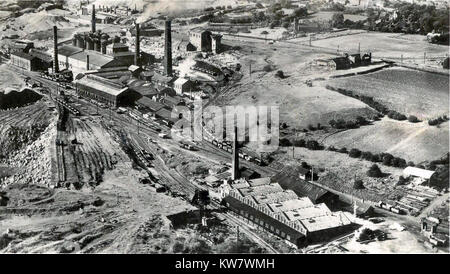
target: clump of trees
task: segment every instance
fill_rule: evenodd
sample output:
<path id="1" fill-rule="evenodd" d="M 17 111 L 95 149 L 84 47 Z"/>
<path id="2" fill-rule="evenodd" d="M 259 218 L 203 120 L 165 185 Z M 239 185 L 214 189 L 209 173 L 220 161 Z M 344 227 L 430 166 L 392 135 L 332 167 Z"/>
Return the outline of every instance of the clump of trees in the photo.
<path id="1" fill-rule="evenodd" d="M 362 180 L 359 179 L 354 181 L 354 186 L 353 184 L 354 189 L 363 189 L 365 188 Z"/>
<path id="2" fill-rule="evenodd" d="M 383 153 L 375 154 L 371 152 L 367 151 L 362 151 L 353 147 L 349 152 L 345 147 L 338 149 L 333 146 L 328 146 L 327 150 L 336 152 L 341 153 L 349 154 L 350 157 L 355 158 L 359 158 L 376 163 L 382 163 L 383 165 L 401 168 L 404 168 L 408 166 L 414 166 L 414 163 L 412 162 L 407 163 L 405 159 L 398 157 L 396 157 L 388 153 Z"/>
<path id="3" fill-rule="evenodd" d="M 449 24 L 448 9 L 438 9 L 434 6 L 430 5 L 423 5 L 401 2 L 393 4 L 393 7 L 396 11 L 396 17 L 380 10 L 368 9 L 367 11 L 369 30 L 388 32 L 398 32 L 414 34 L 420 34 L 424 35 L 433 31 L 440 33 L 448 33 L 449 29 Z M 445 42 L 448 44 L 448 34 Z"/>
<path id="4" fill-rule="evenodd" d="M 383 174 L 378 166 L 379 165 L 373 164 L 367 172 L 366 174 L 370 177 L 378 178 L 383 177 Z"/>
<path id="5" fill-rule="evenodd" d="M 299 138 L 301 139 L 297 139 L 292 142 L 292 145 L 298 147 L 304 147 L 310 150 L 322 150 L 325 148 L 315 140 L 306 140 Z"/>
<path id="6" fill-rule="evenodd" d="M 431 126 L 435 126 L 439 125 L 444 122 L 449 120 L 449 118 L 445 115 L 440 117 L 439 117 L 435 119 L 432 119 L 428 120 L 428 124 Z"/>
<path id="7" fill-rule="evenodd" d="M 340 93 L 347 96 L 357 99 L 365 103 L 376 110 L 385 115 L 388 115 L 389 118 L 397 120 L 405 120 L 407 119 L 406 115 L 400 113 L 396 111 L 388 109 L 389 108 L 380 103 L 373 98 L 373 97 L 357 94 L 350 90 L 345 89 L 341 88 L 336 88 L 326 84 L 326 88 Z"/>

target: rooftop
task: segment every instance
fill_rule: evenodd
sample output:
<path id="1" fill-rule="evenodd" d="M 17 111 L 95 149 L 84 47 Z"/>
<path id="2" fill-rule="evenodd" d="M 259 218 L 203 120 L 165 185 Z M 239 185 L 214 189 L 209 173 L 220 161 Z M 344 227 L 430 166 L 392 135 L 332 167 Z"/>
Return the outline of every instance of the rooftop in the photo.
<path id="1" fill-rule="evenodd" d="M 284 212 L 289 221 L 301 220 L 323 216 L 331 214 L 331 212 L 326 205 L 322 203 L 322 204 L 313 205 L 313 206 L 299 208 L 287 211 Z"/>
<path id="2" fill-rule="evenodd" d="M 409 175 L 418 177 L 426 179 L 430 179 L 435 172 L 436 171 L 432 171 L 414 167 L 412 167 L 409 166 L 405 168 L 403 172 L 404 174 L 409 176 Z"/>
<path id="3" fill-rule="evenodd" d="M 329 215 L 322 216 L 306 219 L 300 221 L 303 226 L 310 232 L 318 231 L 337 227 L 342 226 L 349 225 L 352 223 L 347 214 L 343 212 L 334 212 Z"/>
<path id="4" fill-rule="evenodd" d="M 86 51 L 79 52 L 74 54 L 69 58 L 84 62 L 86 62 L 87 57 L 89 54 L 89 61 L 90 65 L 94 65 L 100 67 L 102 67 L 109 63 L 116 60 L 113 58 L 107 55 L 102 54 L 96 51 L 88 50 L 84 50 Z"/>
<path id="5" fill-rule="evenodd" d="M 58 55 L 66 56 L 67 57 L 79 52 L 83 51 L 83 50 L 77 47 L 69 45 L 65 45 L 63 46 L 58 48 Z"/>
<path id="6" fill-rule="evenodd" d="M 15 53 L 11 53 L 11 55 L 17 56 L 24 59 L 29 60 L 33 60 L 31 59 L 37 58 L 29 54 L 22 52 L 13 52 Z"/>
<path id="7" fill-rule="evenodd" d="M 268 204 L 269 208 L 275 213 L 279 212 L 283 212 L 291 210 L 293 210 L 301 208 L 314 206 L 314 205 L 309 198 L 305 197 L 301 197 L 299 198 L 293 199 L 280 202 L 276 202 Z"/>
<path id="8" fill-rule="evenodd" d="M 88 75 L 76 81 L 77 85 L 81 85 L 105 92 L 114 96 L 117 96 L 127 90 L 128 90 L 128 88 L 124 86 L 103 78 L 96 76 L 92 75 Z"/>

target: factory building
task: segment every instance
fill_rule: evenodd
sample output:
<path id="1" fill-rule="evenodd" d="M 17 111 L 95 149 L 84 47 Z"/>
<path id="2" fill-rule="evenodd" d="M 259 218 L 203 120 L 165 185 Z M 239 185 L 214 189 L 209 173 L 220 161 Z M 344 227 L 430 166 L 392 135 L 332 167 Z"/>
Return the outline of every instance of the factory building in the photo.
<path id="1" fill-rule="evenodd" d="M 11 54 L 10 59 L 10 63 L 15 66 L 29 71 L 36 71 L 40 69 L 40 62 L 38 58 L 29 54 L 22 52 L 18 51 Z"/>
<path id="2" fill-rule="evenodd" d="M 185 93 L 191 92 L 192 91 L 194 87 L 194 83 L 188 79 L 182 78 L 178 78 L 174 83 L 174 89 L 178 95 L 182 95 Z"/>
<path id="3" fill-rule="evenodd" d="M 30 50 L 34 48 L 34 43 L 29 41 L 27 41 L 17 40 L 9 46 L 9 52 L 12 53 L 18 52 L 29 53 Z"/>
<path id="4" fill-rule="evenodd" d="M 324 204 L 313 204 L 311 200 L 307 197 L 299 197 L 293 190 L 284 190 L 278 183 L 274 183 L 268 178 L 248 180 L 241 179 L 232 183 L 222 184 L 219 188 L 219 195 L 230 209 L 258 226 L 299 247 L 323 241 L 347 232 L 353 229 L 352 216 L 348 213 L 339 211 L 334 213 Z"/>
<path id="5" fill-rule="evenodd" d="M 308 197 L 314 204 L 318 204 L 323 203 L 332 208 L 338 203 L 339 196 L 327 190 L 308 181 L 305 175 L 309 174 L 309 170 L 305 169 L 300 166 L 287 166 L 278 173 L 271 178 L 272 182 L 277 182 L 283 189 L 287 190 L 291 190 L 295 192 L 298 196 L 304 197 Z"/>
<path id="6" fill-rule="evenodd" d="M 221 47 L 221 42 L 222 36 L 213 34 L 210 31 L 201 29 L 194 29 L 189 32 L 189 40 L 192 45 L 198 50 L 196 51 L 209 52 L 220 53 L 222 46 Z"/>
<path id="7" fill-rule="evenodd" d="M 74 76 L 80 73 L 91 70 L 95 70 L 107 68 L 122 67 L 126 67 L 127 64 L 110 56 L 102 54 L 98 52 L 91 50 L 81 50 L 75 47 L 66 45 L 58 50 L 58 56 L 60 69 L 66 69 L 72 71 Z"/>
<path id="8" fill-rule="evenodd" d="M 129 105 L 136 98 L 136 94 L 124 85 L 119 84 L 107 79 L 102 78 L 98 76 L 92 75 L 87 75 L 80 79 L 75 81 L 77 92 L 80 95 L 106 104 L 110 106 L 117 107 L 123 105 Z"/>

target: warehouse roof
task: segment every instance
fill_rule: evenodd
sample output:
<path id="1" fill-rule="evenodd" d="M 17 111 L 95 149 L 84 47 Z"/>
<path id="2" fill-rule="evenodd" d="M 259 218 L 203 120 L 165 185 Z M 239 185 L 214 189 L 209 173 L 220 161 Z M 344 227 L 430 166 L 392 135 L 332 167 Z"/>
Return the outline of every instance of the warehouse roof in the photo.
<path id="1" fill-rule="evenodd" d="M 301 208 L 314 206 L 314 205 L 308 197 L 299 197 L 301 198 L 297 198 L 289 200 L 278 202 L 276 202 L 268 204 L 269 208 L 274 212 L 283 212 L 291 210 L 293 210 Z"/>
<path id="2" fill-rule="evenodd" d="M 164 108 L 162 108 L 156 112 L 156 115 L 168 121 L 172 122 L 176 122 L 180 119 L 176 118 L 172 118 L 172 111 L 168 110 Z"/>
<path id="3" fill-rule="evenodd" d="M 155 112 L 159 111 L 159 110 L 164 108 L 164 105 L 151 99 L 147 97 L 143 96 L 143 97 L 137 100 L 136 103 L 137 104 L 146 107 L 152 111 Z"/>
<path id="4" fill-rule="evenodd" d="M 290 189 L 294 191 L 298 196 L 305 197 L 303 196 L 309 197 L 315 204 L 319 198 L 330 192 L 323 188 L 306 181 L 299 178 L 299 176 L 302 172 L 303 168 L 299 166 L 287 166 L 279 173 L 272 177 L 272 182 L 277 182 L 284 189 Z"/>
<path id="5" fill-rule="evenodd" d="M 89 50 L 84 50 L 86 51 L 79 52 L 69 57 L 69 58 L 81 61 L 86 62 L 87 57 L 89 54 L 89 62 L 91 65 L 95 65 L 101 67 L 105 66 L 106 65 L 111 62 L 115 61 L 112 57 L 102 54 L 98 52 Z"/>
<path id="6" fill-rule="evenodd" d="M 289 221 L 301 220 L 306 219 L 313 218 L 321 216 L 325 216 L 331 214 L 331 212 L 327 206 L 325 204 L 321 203 L 321 204 L 314 205 L 312 206 L 299 208 L 287 211 L 284 212 Z"/>
<path id="7" fill-rule="evenodd" d="M 11 55 L 17 56 L 24 59 L 29 60 L 33 60 L 31 59 L 37 58 L 29 54 L 22 52 L 13 52 L 15 53 L 11 53 Z"/>
<path id="8" fill-rule="evenodd" d="M 342 226 L 349 225 L 352 223 L 346 213 L 342 212 L 334 212 L 329 215 L 322 216 L 306 219 L 300 221 L 303 226 L 310 232 L 318 231 L 333 228 Z"/>
<path id="9" fill-rule="evenodd" d="M 49 54 L 48 53 L 33 49 L 30 50 L 30 55 L 31 55 L 45 62 L 47 62 L 49 63 L 53 61 L 53 57 Z"/>
<path id="10" fill-rule="evenodd" d="M 65 57 L 71 56 L 76 53 L 83 51 L 82 49 L 74 46 L 69 45 L 65 45 L 63 46 L 58 48 L 58 55 L 67 56 Z"/>
<path id="11" fill-rule="evenodd" d="M 414 167 L 412 167 L 409 166 L 405 168 L 403 172 L 406 176 L 413 176 L 422 178 L 426 179 L 430 179 L 431 177 L 435 172 L 436 171 L 432 171 Z"/>
<path id="12" fill-rule="evenodd" d="M 114 96 L 117 96 L 124 92 L 128 90 L 128 87 L 124 87 L 123 85 L 118 84 L 111 81 L 97 76 L 92 75 L 88 75 L 76 81 L 78 85 L 82 86 L 87 87 L 96 91 L 104 92 Z"/>

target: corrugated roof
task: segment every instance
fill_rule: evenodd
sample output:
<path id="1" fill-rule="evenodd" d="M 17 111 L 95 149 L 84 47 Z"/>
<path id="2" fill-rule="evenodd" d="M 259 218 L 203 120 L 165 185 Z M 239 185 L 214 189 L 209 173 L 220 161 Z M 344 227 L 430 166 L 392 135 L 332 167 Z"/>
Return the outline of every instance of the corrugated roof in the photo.
<path id="1" fill-rule="evenodd" d="M 284 189 L 290 189 L 294 191 L 298 196 L 305 197 L 309 197 L 314 203 L 325 194 L 330 193 L 325 189 L 310 183 L 304 180 L 300 179 L 299 175 L 303 169 L 299 166 L 287 166 L 280 172 L 271 178 L 272 182 L 277 182 Z"/>
<path id="2" fill-rule="evenodd" d="M 348 218 L 344 212 L 334 212 L 329 215 L 321 216 L 308 219 L 305 219 L 300 221 L 303 226 L 309 231 L 307 232 L 313 232 L 328 229 L 342 226 L 349 225 L 353 222 Z"/>
<path id="3" fill-rule="evenodd" d="M 255 217 L 276 228 L 282 228 L 285 232 L 289 233 L 291 237 L 291 241 L 295 242 L 297 238 L 301 238 L 305 236 L 305 235 L 273 218 L 256 209 L 251 207 L 244 204 L 238 200 L 230 196 L 227 196 L 223 199 L 233 208 L 234 208 L 239 211 L 241 209 L 246 212 Z"/>
<path id="4" fill-rule="evenodd" d="M 329 209 L 325 204 L 321 203 L 322 204 L 314 205 L 312 206 L 299 208 L 287 211 L 284 212 L 284 213 L 290 221 L 301 220 L 323 216 L 324 216 L 328 215 L 332 213 Z"/>
<path id="5" fill-rule="evenodd" d="M 298 198 L 297 196 L 297 198 L 284 201 L 280 202 L 272 203 L 268 204 L 269 208 L 274 212 L 283 212 L 291 210 L 293 210 L 306 207 L 314 206 L 314 205 L 311 200 L 307 197 L 302 197 Z"/>
<path id="6" fill-rule="evenodd" d="M 93 89 L 98 91 L 107 93 L 114 96 L 117 96 L 122 93 L 128 90 L 128 87 L 124 87 L 118 84 L 97 76 L 88 75 L 88 76 L 82 78 L 76 81 L 78 85 L 79 85 Z"/>

